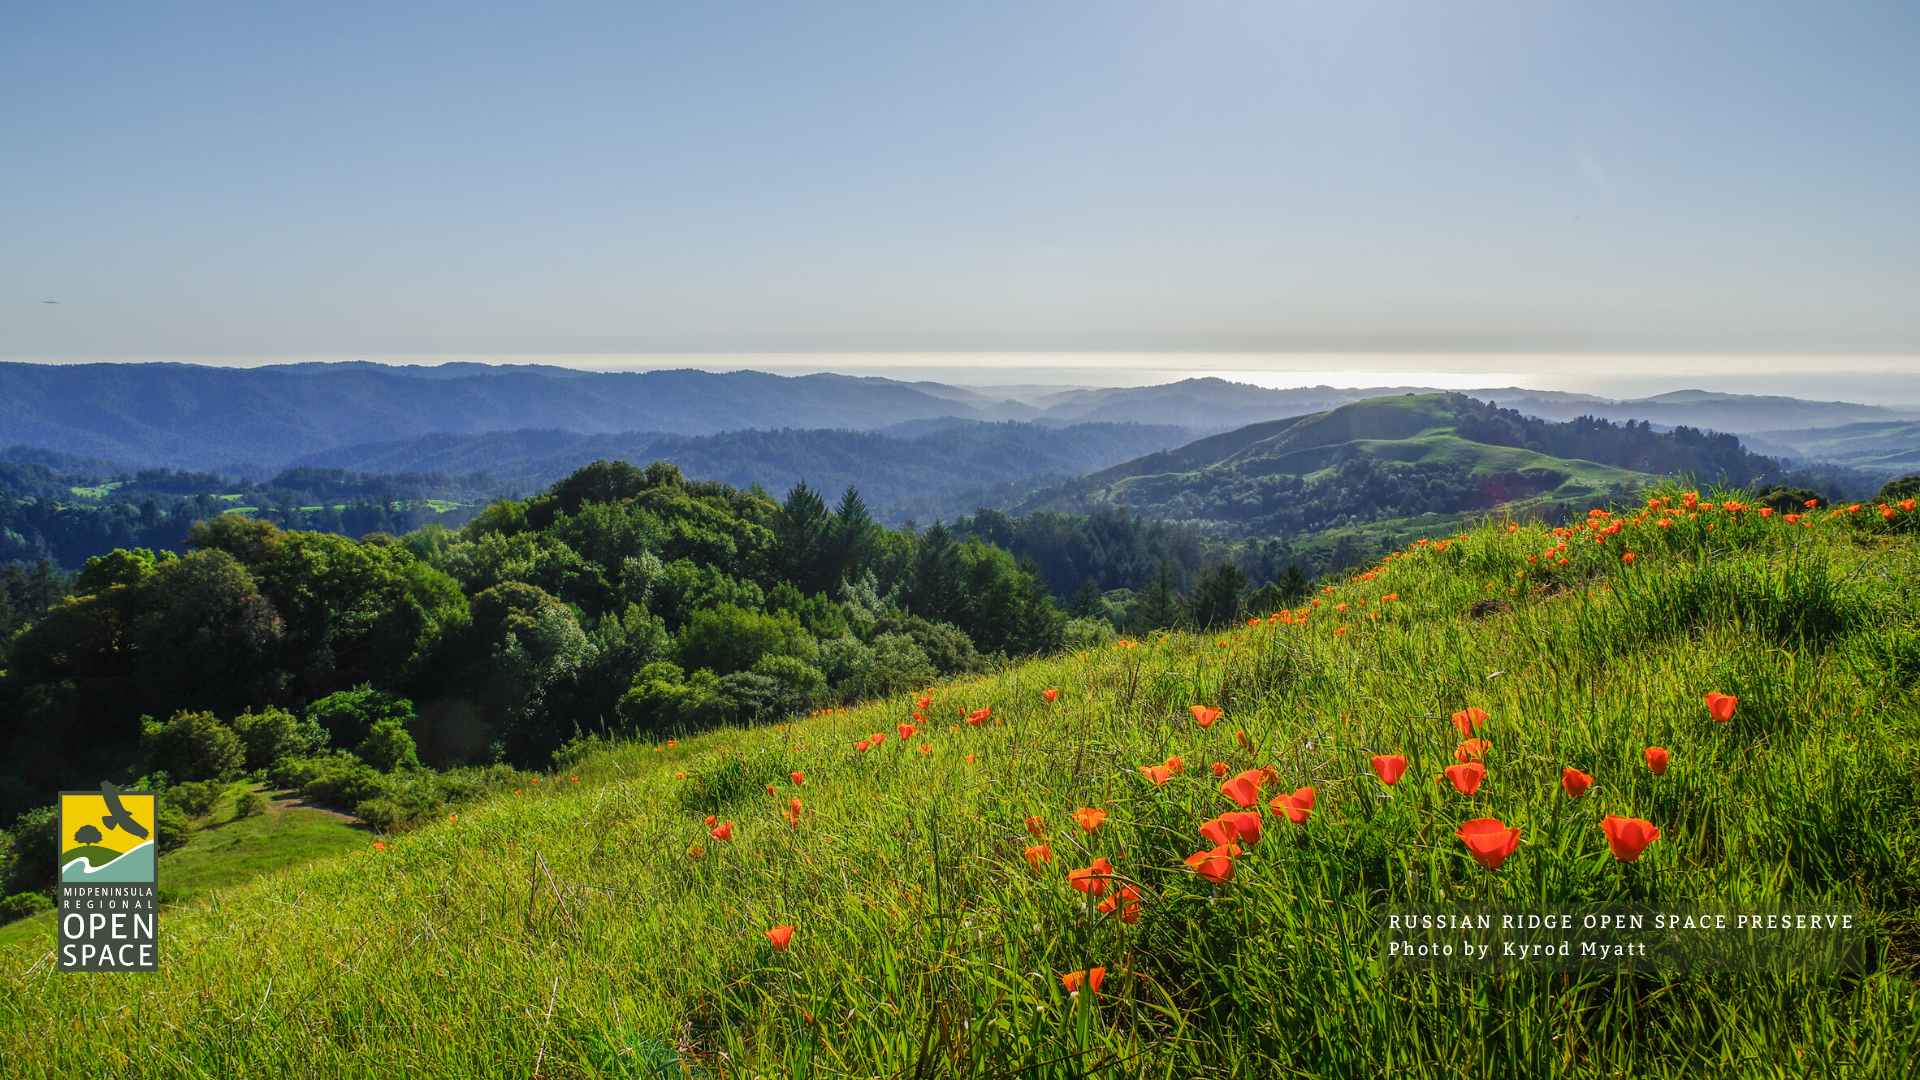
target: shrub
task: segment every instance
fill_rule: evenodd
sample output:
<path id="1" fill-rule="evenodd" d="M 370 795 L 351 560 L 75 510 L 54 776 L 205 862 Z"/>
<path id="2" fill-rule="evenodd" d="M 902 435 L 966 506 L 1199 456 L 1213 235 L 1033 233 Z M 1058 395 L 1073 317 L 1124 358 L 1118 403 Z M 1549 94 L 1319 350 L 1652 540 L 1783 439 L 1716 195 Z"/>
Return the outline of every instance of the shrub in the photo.
<path id="1" fill-rule="evenodd" d="M 179 849 L 189 842 L 195 829 L 193 821 L 181 809 L 164 800 L 160 800 L 157 816 L 158 834 L 157 843 L 159 853 L 163 854 Z"/>
<path id="2" fill-rule="evenodd" d="M 236 799 L 235 804 L 234 816 L 235 820 L 251 817 L 264 813 L 267 808 L 267 800 L 259 792 L 249 789 L 240 794 Z"/>
<path id="3" fill-rule="evenodd" d="M 204 780 L 177 784 L 167 789 L 164 795 L 165 801 L 191 818 L 204 817 L 212 811 L 224 789 L 220 781 Z"/>
<path id="4" fill-rule="evenodd" d="M 163 769 L 178 781 L 186 782 L 221 779 L 240 771 L 246 760 L 245 746 L 239 736 L 210 712 L 189 712 L 182 710 L 164 724 L 149 721 L 145 726 L 140 742 L 140 750 L 150 769 Z"/>
<path id="5" fill-rule="evenodd" d="M 803 711 L 820 699 L 826 689 L 827 679 L 819 669 L 794 656 L 767 655 L 760 658 L 751 669 L 753 674 L 770 678 L 780 685 L 791 700 L 793 712 Z"/>
<path id="6" fill-rule="evenodd" d="M 1111 622 L 1106 617 L 1091 616 L 1069 620 L 1065 628 L 1063 638 L 1063 648 L 1073 652 L 1086 651 L 1107 646 L 1117 639 Z"/>
<path id="7" fill-rule="evenodd" d="M 352 807 L 364 800 L 375 798 L 383 793 L 382 777 L 376 770 L 349 754 L 336 753 L 327 755 L 284 759 L 275 765 L 269 779 L 278 786 L 297 789 L 302 796 L 336 807 Z"/>
<path id="8" fill-rule="evenodd" d="M 356 748 L 355 753 L 360 759 L 381 772 L 392 772 L 399 769 L 418 769 L 420 765 L 413 738 L 398 720 L 386 719 L 375 723 L 364 740 Z"/>
<path id="9" fill-rule="evenodd" d="M 34 892 L 23 892 L 8 896 L 0 902 L 0 922 L 8 922 L 24 918 L 53 909 L 54 905 L 50 899 L 42 894 Z"/>
<path id="10" fill-rule="evenodd" d="M 45 889 L 54 883 L 57 870 L 57 812 L 53 806 L 41 806 L 22 814 L 8 831 L 0 831 L 0 894 Z"/>
<path id="11" fill-rule="evenodd" d="M 720 675 L 749 670 L 761 657 L 770 653 L 811 652 L 810 639 L 793 613 L 786 610 L 769 614 L 746 611 L 729 603 L 693 612 L 679 635 L 677 658 L 683 670 L 709 669 Z"/>
<path id="12" fill-rule="evenodd" d="M 245 746 L 245 768 L 249 770 L 266 769 L 281 758 L 316 753 L 328 743 L 328 733 L 310 716 L 303 719 L 283 710 L 269 707 L 260 713 L 246 712 L 235 718 L 230 725 Z"/>
<path id="13" fill-rule="evenodd" d="M 336 692 L 313 702 L 306 709 L 306 720 L 327 733 L 328 739 L 323 745 L 342 747 L 356 746 L 365 739 L 376 722 L 394 719 L 410 730 L 415 720 L 413 702 L 408 699 L 363 685 L 353 690 Z"/>

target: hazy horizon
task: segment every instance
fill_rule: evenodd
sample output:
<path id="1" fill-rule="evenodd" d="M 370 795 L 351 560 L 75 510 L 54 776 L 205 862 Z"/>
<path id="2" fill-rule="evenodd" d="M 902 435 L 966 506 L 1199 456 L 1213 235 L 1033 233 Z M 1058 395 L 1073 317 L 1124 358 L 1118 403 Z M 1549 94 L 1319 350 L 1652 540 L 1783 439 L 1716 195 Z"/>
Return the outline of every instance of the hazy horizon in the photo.
<path id="1" fill-rule="evenodd" d="M 215 367 L 259 367 L 307 363 L 367 362 L 392 366 L 438 366 L 449 363 L 550 366 L 606 372 L 694 369 L 713 371 L 755 370 L 788 376 L 822 372 L 941 383 L 964 388 L 1007 386 L 1125 387 L 1154 385 L 1210 376 L 1267 388 L 1331 387 L 1341 389 L 1424 387 L 1452 390 L 1523 388 L 1629 400 L 1688 390 L 1920 408 L 1920 357 L 1643 354 L 1175 353 L 1062 352 L 979 353 L 709 352 L 598 354 L 374 354 L 319 356 L 0 357 L 4 361 L 55 364 L 112 363 L 181 363 Z"/>

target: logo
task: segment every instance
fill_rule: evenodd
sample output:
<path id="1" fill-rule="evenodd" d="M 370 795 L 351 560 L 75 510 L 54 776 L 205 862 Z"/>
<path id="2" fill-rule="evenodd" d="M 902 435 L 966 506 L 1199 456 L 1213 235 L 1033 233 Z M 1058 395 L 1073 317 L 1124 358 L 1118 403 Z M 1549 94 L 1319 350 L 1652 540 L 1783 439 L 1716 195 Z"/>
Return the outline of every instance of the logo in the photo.
<path id="1" fill-rule="evenodd" d="M 59 969 L 65 971 L 157 971 L 157 864 L 158 796 L 149 792 L 121 792 L 105 781 L 99 791 L 59 793 Z"/>

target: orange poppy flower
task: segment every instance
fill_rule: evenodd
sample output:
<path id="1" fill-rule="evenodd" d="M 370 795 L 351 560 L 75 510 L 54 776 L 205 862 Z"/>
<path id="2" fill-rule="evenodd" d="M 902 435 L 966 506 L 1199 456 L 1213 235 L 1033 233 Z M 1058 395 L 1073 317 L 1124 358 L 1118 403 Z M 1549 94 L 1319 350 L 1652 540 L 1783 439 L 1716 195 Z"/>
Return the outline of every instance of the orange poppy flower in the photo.
<path id="1" fill-rule="evenodd" d="M 704 823 L 708 826 L 713 826 L 716 822 L 716 816 L 710 815 L 704 819 Z"/>
<path id="2" fill-rule="evenodd" d="M 1455 834 L 1465 844 L 1475 861 L 1489 870 L 1497 870 L 1508 856 L 1516 850 L 1519 842 L 1521 830 L 1507 826 L 1497 818 L 1480 818 L 1463 823 Z"/>
<path id="3" fill-rule="evenodd" d="M 1455 756 L 1457 761 L 1463 764 L 1472 761 L 1480 760 L 1486 750 L 1490 748 L 1492 744 L 1486 739 L 1471 739 L 1461 743 L 1456 749 Z"/>
<path id="4" fill-rule="evenodd" d="M 1450 766 L 1445 769 L 1446 777 L 1460 793 L 1470 795 L 1476 792 L 1486 774 L 1486 768 L 1477 761 Z"/>
<path id="5" fill-rule="evenodd" d="M 976 761 L 976 754 L 965 754 L 964 759 L 970 764 Z"/>
<path id="6" fill-rule="evenodd" d="M 1184 762 L 1179 756 L 1170 756 L 1164 763 L 1166 768 L 1172 773 L 1177 775 L 1183 773 L 1184 769 Z"/>
<path id="7" fill-rule="evenodd" d="M 1072 815 L 1077 824 L 1086 832 L 1090 834 L 1095 831 L 1104 820 L 1108 812 L 1103 809 L 1083 807 L 1075 810 Z"/>
<path id="8" fill-rule="evenodd" d="M 917 747 L 918 752 L 924 754 L 930 754 L 932 749 L 930 745 L 926 744 L 922 744 Z"/>
<path id="9" fill-rule="evenodd" d="M 992 711 L 990 707 L 976 710 L 969 714 L 966 719 L 969 725 L 977 727 L 982 723 L 991 717 Z"/>
<path id="10" fill-rule="evenodd" d="M 669 739 L 666 744 L 668 749 L 673 749 L 677 747 L 677 740 Z"/>
<path id="11" fill-rule="evenodd" d="M 1056 688 L 1050 688 L 1043 690 L 1042 695 L 1045 701 L 1049 703 L 1055 702 L 1058 698 L 1061 692 Z"/>
<path id="12" fill-rule="evenodd" d="M 375 841 L 372 846 L 375 850 L 384 851 L 387 849 L 387 845 L 381 841 Z"/>
<path id="13" fill-rule="evenodd" d="M 687 778 L 687 774 L 683 771 L 681 772 L 676 772 L 674 777 L 678 780 L 684 780 Z"/>
<path id="14" fill-rule="evenodd" d="M 1138 771 L 1148 778 L 1158 786 L 1163 786 L 1169 782 L 1173 774 L 1171 770 L 1162 765 L 1138 767 Z"/>
<path id="15" fill-rule="evenodd" d="M 1656 746 L 1649 746 L 1644 753 L 1650 772 L 1656 776 L 1663 775 L 1668 767 L 1670 756 L 1669 751 L 1664 748 Z"/>
<path id="16" fill-rule="evenodd" d="M 777 797 L 777 792 L 775 786 L 770 783 L 766 785 L 766 792 L 772 797 Z"/>
<path id="17" fill-rule="evenodd" d="M 1625 564 L 1630 564 L 1634 562 L 1636 558 L 1635 552 L 1624 552 L 1620 560 Z"/>
<path id="18" fill-rule="evenodd" d="M 1202 877 L 1217 884 L 1231 881 L 1234 870 L 1234 858 L 1241 854 L 1241 848 L 1232 844 L 1223 844 L 1213 849 L 1197 853 L 1187 858 L 1184 862 Z"/>
<path id="19" fill-rule="evenodd" d="M 1067 876 L 1070 887 L 1093 896 L 1102 896 L 1105 892 L 1109 881 L 1113 875 L 1113 868 L 1105 857 L 1098 857 L 1087 867 L 1070 870 Z"/>
<path id="20" fill-rule="evenodd" d="M 1608 839 L 1613 855 L 1618 861 L 1627 862 L 1637 861 L 1645 848 L 1661 837 L 1660 829 L 1647 820 L 1609 815 L 1603 818 L 1602 827 Z"/>
<path id="21" fill-rule="evenodd" d="M 784 952 L 788 950 L 794 930 L 793 926 L 783 925 L 767 930 L 766 935 L 776 950 Z"/>
<path id="22" fill-rule="evenodd" d="M 1139 916 L 1141 894 L 1133 885 L 1125 885 L 1112 896 L 1101 902 L 1095 909 L 1102 914 L 1117 914 L 1121 921 L 1128 924 L 1136 922 Z"/>
<path id="23" fill-rule="evenodd" d="M 1258 811 L 1245 811 L 1221 815 L 1223 820 L 1231 821 L 1237 831 L 1237 839 L 1248 844 L 1253 844 L 1259 841 L 1262 830 L 1262 820 Z"/>
<path id="24" fill-rule="evenodd" d="M 872 744 L 864 739 L 854 744 L 857 751 L 864 753 L 871 749 Z"/>
<path id="25" fill-rule="evenodd" d="M 697 846 L 691 846 L 686 856 L 690 859 L 698 859 L 703 854 L 703 850 Z"/>
<path id="26" fill-rule="evenodd" d="M 930 694 L 920 697 L 916 703 L 918 709 L 925 710 L 931 706 L 933 698 Z"/>
<path id="27" fill-rule="evenodd" d="M 1388 785 L 1395 785 L 1407 769 L 1409 763 L 1403 755 L 1376 755 L 1371 758 L 1372 767 L 1381 781 Z"/>
<path id="28" fill-rule="evenodd" d="M 1051 862 L 1053 858 L 1050 846 L 1045 844 L 1027 846 L 1023 853 L 1033 872 L 1039 873 L 1043 863 Z"/>
<path id="29" fill-rule="evenodd" d="M 1243 808 L 1251 808 L 1256 804 L 1260 787 L 1243 773 L 1223 782 L 1220 789 L 1222 793 Z"/>
<path id="30" fill-rule="evenodd" d="M 1216 708 L 1211 708 L 1199 705 L 1191 705 L 1190 711 L 1197 723 L 1204 728 L 1210 728 L 1223 715 L 1223 710 Z"/>
<path id="31" fill-rule="evenodd" d="M 1252 752 L 1252 744 L 1250 739 L 1246 732 L 1241 730 L 1235 732 L 1235 736 L 1236 740 L 1243 750 L 1250 753 Z"/>
<path id="32" fill-rule="evenodd" d="M 884 743 L 888 736 L 885 732 L 871 734 L 868 738 L 870 745 L 874 746 L 878 746 Z"/>
<path id="33" fill-rule="evenodd" d="M 790 772 L 790 778 L 793 784 L 797 786 L 804 786 L 805 782 L 804 773 L 799 771 Z"/>
<path id="34" fill-rule="evenodd" d="M 1284 816 L 1296 824 L 1304 824 L 1312 812 L 1315 802 L 1315 790 L 1311 785 L 1299 789 L 1291 795 L 1282 794 L 1269 801 L 1269 807 L 1276 816 Z"/>
<path id="35" fill-rule="evenodd" d="M 1223 762 L 1214 762 L 1211 767 L 1213 772 L 1216 777 L 1225 777 L 1228 771 L 1228 766 Z"/>
<path id="36" fill-rule="evenodd" d="M 1042 837 L 1044 833 L 1044 819 L 1038 815 L 1026 817 L 1025 826 L 1030 835 L 1036 838 Z"/>
<path id="37" fill-rule="evenodd" d="M 1594 780 L 1592 776 L 1573 768 L 1564 768 L 1562 776 L 1562 786 L 1569 798 L 1580 798 L 1588 791 Z"/>
<path id="38" fill-rule="evenodd" d="M 1061 976 L 1062 985 L 1070 992 L 1078 992 L 1084 983 L 1097 995 L 1103 982 L 1106 971 L 1104 967 L 1096 967 L 1092 969 L 1065 974 Z"/>
<path id="39" fill-rule="evenodd" d="M 902 723 L 896 726 L 900 739 L 906 740 L 912 737 L 915 733 L 917 729 L 913 724 Z"/>
<path id="40" fill-rule="evenodd" d="M 1232 843 L 1238 839 L 1238 814 L 1220 816 L 1203 823 L 1200 829 L 1202 837 L 1218 845 Z"/>
<path id="41" fill-rule="evenodd" d="M 716 840 L 729 841 L 733 838 L 733 832 L 734 824 L 730 821 L 722 824 L 710 831 L 710 836 Z"/>
<path id="42" fill-rule="evenodd" d="M 1730 721 L 1739 700 L 1736 696 L 1714 692 L 1705 695 L 1705 703 L 1713 720 L 1720 722 Z"/>
<path id="43" fill-rule="evenodd" d="M 1477 707 L 1469 708 L 1452 714 L 1453 722 L 1463 737 L 1471 737 L 1473 730 L 1483 725 L 1489 718 L 1489 713 Z"/>

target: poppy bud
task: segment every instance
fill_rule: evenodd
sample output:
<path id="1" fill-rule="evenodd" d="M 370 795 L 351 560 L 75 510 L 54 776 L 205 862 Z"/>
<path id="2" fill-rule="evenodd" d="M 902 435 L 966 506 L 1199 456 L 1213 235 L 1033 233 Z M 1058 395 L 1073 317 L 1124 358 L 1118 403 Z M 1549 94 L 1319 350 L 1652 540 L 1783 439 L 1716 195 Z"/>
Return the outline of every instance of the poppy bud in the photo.
<path id="1" fill-rule="evenodd" d="M 1670 756 L 1669 751 L 1661 747 L 1653 746 L 1646 749 L 1645 756 L 1650 772 L 1656 776 L 1663 775 L 1667 770 Z"/>

